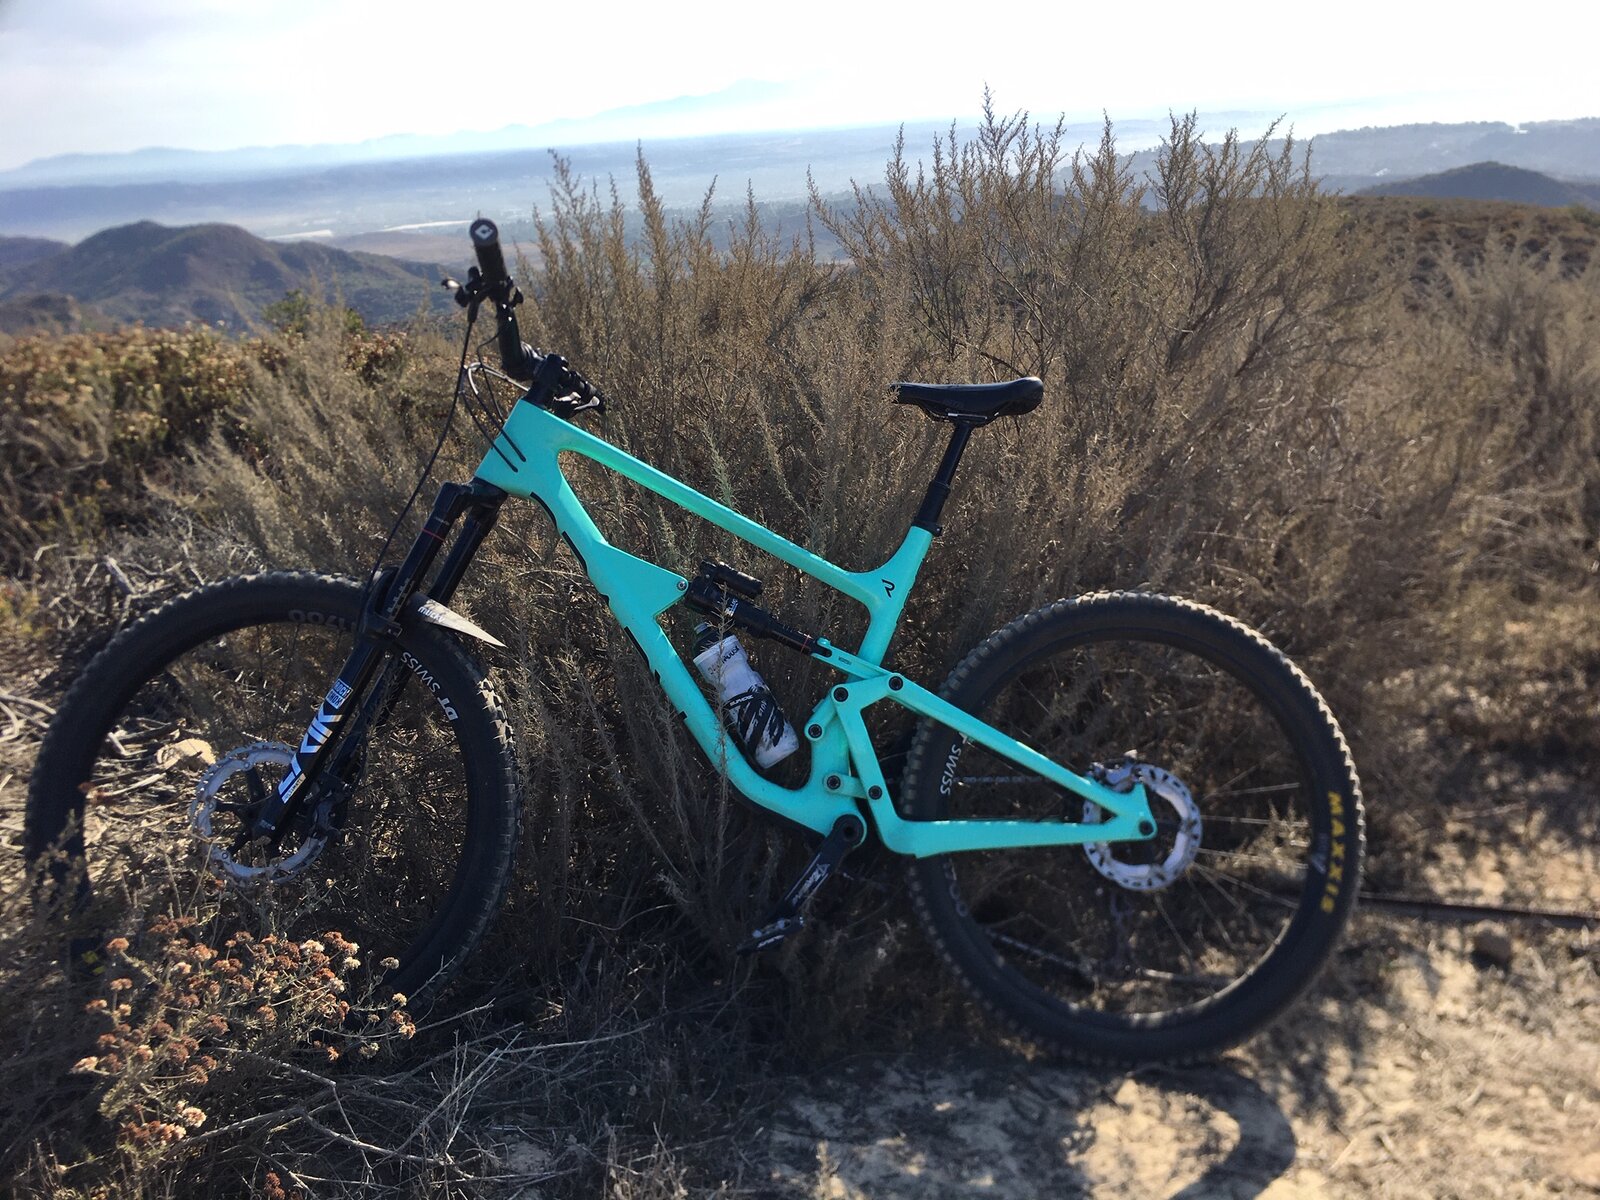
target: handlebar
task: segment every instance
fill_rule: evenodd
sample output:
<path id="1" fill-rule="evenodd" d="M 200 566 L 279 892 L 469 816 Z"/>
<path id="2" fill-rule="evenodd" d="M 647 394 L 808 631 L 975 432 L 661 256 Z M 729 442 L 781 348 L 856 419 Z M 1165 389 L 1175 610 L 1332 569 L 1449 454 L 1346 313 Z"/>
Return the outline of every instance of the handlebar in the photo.
<path id="1" fill-rule="evenodd" d="M 566 417 L 591 408 L 605 409 L 605 396 L 559 355 L 542 355 L 522 340 L 514 309 L 523 300 L 508 271 L 496 224 L 491 219 L 480 217 L 468 228 L 479 266 L 469 273 L 467 286 L 455 285 L 458 302 L 467 307 L 487 299 L 494 302 L 497 346 L 503 372 L 515 381 L 531 384 L 530 396 L 535 402 Z"/>
<path id="2" fill-rule="evenodd" d="M 496 225 L 493 221 L 481 217 L 470 225 L 469 232 L 476 254 L 483 295 L 494 302 L 496 311 L 497 341 L 502 368 L 508 376 L 522 383 L 532 382 L 540 364 L 540 356 L 521 339 L 514 309 L 521 297 L 508 272 Z"/>

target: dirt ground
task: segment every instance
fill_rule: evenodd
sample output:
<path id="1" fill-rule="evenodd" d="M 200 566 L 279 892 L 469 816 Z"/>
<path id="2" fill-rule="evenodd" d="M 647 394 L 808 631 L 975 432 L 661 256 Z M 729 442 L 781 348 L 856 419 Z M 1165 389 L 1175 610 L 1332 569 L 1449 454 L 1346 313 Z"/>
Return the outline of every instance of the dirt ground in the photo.
<path id="1" fill-rule="evenodd" d="M 775 1196 L 846 1200 L 1105 1196 L 1271 1198 L 1336 1196 L 1497 1198 L 1600 1194 L 1600 930 L 1562 931 L 1521 922 L 1499 926 L 1424 922 L 1369 910 L 1358 914 L 1335 962 L 1315 993 L 1264 1036 L 1212 1066 L 1114 1075 L 1037 1062 L 1002 1048 L 853 1062 L 840 1071 L 799 1082 L 750 1151 L 745 1185 Z M 1406 888 L 1446 897 L 1595 910 L 1600 877 L 1592 792 L 1571 779 L 1548 775 L 1521 780 L 1517 799 L 1442 821 L 1425 869 Z M 1509 962 L 1492 943 L 1496 932 L 1509 935 Z"/>
<path id="2" fill-rule="evenodd" d="M 1600 1195 L 1600 929 L 1557 930 L 1536 922 L 1442 923 L 1368 909 L 1360 911 L 1318 988 L 1261 1037 L 1210 1066 L 1107 1074 L 1031 1058 L 1025 1047 L 978 1042 L 906 1055 L 860 1057 L 776 1083 L 784 1099 L 742 1116 L 734 1148 L 720 1138 L 700 1164 L 694 1147 L 665 1146 L 697 1178 L 695 1188 L 648 1195 L 704 1194 L 765 1200 L 924 1200 L 1101 1197 L 1224 1198 L 1375 1197 L 1501 1198 Z M 1399 873 L 1378 849 L 1374 882 L 1383 888 L 1453 899 L 1592 911 L 1600 908 L 1600 811 L 1593 784 L 1559 770 L 1524 767 L 1462 781 L 1483 802 L 1440 811 Z M 518 1200 L 539 1200 L 565 1154 L 513 1139 L 498 1156 Z M 17 842 L 23 773 L 0 769 L 0 842 Z"/>
<path id="3" fill-rule="evenodd" d="M 774 1195 L 836 1198 L 1105 1196 L 1218 1197 L 1505 1197 L 1600 1194 L 1600 990 L 1593 935 L 1558 936 L 1518 948 L 1512 974 L 1472 961 L 1467 930 L 1411 931 L 1368 916 L 1354 930 L 1360 953 L 1385 960 L 1391 1000 L 1383 1007 L 1351 995 L 1336 982 L 1264 1041 L 1213 1066 L 1111 1076 L 994 1053 L 953 1053 L 934 1063 L 899 1060 L 856 1063 L 837 1076 L 808 1080 L 773 1119 L 765 1137 Z"/>

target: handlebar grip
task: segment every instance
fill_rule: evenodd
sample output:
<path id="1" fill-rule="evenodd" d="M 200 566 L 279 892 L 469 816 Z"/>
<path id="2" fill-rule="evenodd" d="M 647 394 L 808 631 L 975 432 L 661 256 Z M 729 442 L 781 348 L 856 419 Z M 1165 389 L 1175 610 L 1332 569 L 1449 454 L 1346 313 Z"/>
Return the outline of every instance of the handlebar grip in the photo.
<path id="1" fill-rule="evenodd" d="M 469 226 L 469 233 L 474 246 L 485 293 L 495 304 L 496 338 L 502 369 L 512 378 L 524 383 L 531 380 L 540 363 L 540 356 L 521 339 L 514 309 L 521 299 L 511 280 L 499 240 L 498 228 L 491 219 L 480 217 Z"/>
<path id="2" fill-rule="evenodd" d="M 509 282 L 509 274 L 499 239 L 498 228 L 492 220 L 480 217 L 471 224 L 469 231 L 483 278 L 492 285 Z"/>

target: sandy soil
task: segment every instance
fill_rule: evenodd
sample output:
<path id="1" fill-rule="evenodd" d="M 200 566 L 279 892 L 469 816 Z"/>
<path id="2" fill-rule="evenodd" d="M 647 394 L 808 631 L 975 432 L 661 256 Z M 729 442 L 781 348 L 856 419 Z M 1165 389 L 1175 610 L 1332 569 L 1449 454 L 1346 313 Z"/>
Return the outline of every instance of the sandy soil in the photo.
<path id="1" fill-rule="evenodd" d="M 774 1116 L 766 1136 L 774 1195 L 840 1198 L 994 1196 L 1306 1197 L 1323 1195 L 1493 1197 L 1600 1194 L 1600 945 L 1594 934 L 1559 934 L 1518 941 L 1510 971 L 1474 960 L 1469 929 L 1408 928 L 1371 916 L 1360 918 L 1343 962 L 1328 985 L 1267 1038 L 1211 1067 L 1111 1075 L 1036 1062 L 1005 1052 L 948 1054 L 933 1062 L 900 1060 L 857 1062 L 836 1077 L 811 1080 Z M 1375 967 L 1385 978 L 1382 1005 L 1353 978 Z"/>
<path id="2" fill-rule="evenodd" d="M 772 1196 L 829 1198 L 1064 1197 L 1484 1197 L 1600 1195 L 1600 930 L 1556 931 L 1525 923 L 1497 927 L 1430 923 L 1362 912 L 1319 989 L 1259 1040 L 1209 1067 L 1110 1074 L 1028 1060 L 1023 1051 L 999 1048 L 855 1062 L 835 1074 L 806 1080 L 775 1111 L 748 1165 Z M 1569 779 L 1526 779 L 1516 802 L 1495 806 L 1489 830 L 1481 813 L 1443 819 L 1414 887 L 1442 895 L 1593 910 L 1600 905 L 1600 843 L 1594 836 L 1592 795 Z M 1478 953 L 1484 932 L 1508 933 L 1511 959 L 1503 965 Z"/>

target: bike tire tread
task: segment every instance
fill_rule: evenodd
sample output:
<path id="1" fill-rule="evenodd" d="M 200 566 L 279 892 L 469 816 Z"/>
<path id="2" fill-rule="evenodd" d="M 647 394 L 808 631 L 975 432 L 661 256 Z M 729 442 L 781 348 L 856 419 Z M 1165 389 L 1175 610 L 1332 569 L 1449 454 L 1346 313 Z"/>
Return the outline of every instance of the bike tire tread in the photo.
<path id="1" fill-rule="evenodd" d="M 974 977 L 983 968 L 965 960 L 941 926 L 929 860 L 912 860 L 907 867 L 908 889 L 913 908 L 936 952 L 988 1019 L 1056 1055 L 1090 1066 L 1121 1069 L 1154 1062 L 1182 1065 L 1202 1062 L 1253 1035 L 1312 987 L 1327 964 L 1329 952 L 1354 910 L 1365 843 L 1364 805 L 1353 756 L 1333 713 L 1307 676 L 1265 637 L 1237 619 L 1194 601 L 1152 593 L 1116 591 L 1089 594 L 1048 604 L 1019 617 L 986 638 L 955 666 L 939 694 L 949 700 L 1005 656 L 1029 653 L 1055 627 L 1084 619 L 1125 620 L 1134 627 L 1167 621 L 1203 623 L 1243 652 L 1243 669 L 1250 669 L 1250 660 L 1264 657 L 1302 708 L 1301 719 L 1319 727 L 1335 751 L 1331 768 L 1348 790 L 1349 873 L 1326 926 L 1320 930 L 1321 960 L 1287 986 L 1279 986 L 1252 1012 L 1241 1014 L 1230 1030 L 1208 1032 L 1202 1037 L 1180 1029 L 1152 1029 L 1148 1038 L 1130 1036 L 1110 1042 L 1098 1033 L 1091 1039 L 1060 1036 L 1018 1016 L 1015 1010 L 1001 1005 Z M 906 762 L 900 794 L 910 816 L 921 816 L 915 790 L 928 769 L 935 725 L 924 724 L 915 737 Z"/>

